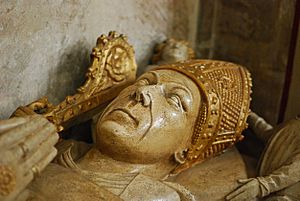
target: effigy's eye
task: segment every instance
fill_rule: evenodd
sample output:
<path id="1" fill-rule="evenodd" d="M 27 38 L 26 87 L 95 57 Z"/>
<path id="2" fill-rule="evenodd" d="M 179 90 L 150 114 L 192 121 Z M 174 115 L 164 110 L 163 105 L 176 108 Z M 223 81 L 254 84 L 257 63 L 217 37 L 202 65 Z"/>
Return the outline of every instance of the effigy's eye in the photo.
<path id="1" fill-rule="evenodd" d="M 177 95 L 175 94 L 173 94 L 168 97 L 167 98 L 168 103 L 173 106 L 177 109 L 183 111 L 184 111 L 181 101 L 180 97 Z"/>

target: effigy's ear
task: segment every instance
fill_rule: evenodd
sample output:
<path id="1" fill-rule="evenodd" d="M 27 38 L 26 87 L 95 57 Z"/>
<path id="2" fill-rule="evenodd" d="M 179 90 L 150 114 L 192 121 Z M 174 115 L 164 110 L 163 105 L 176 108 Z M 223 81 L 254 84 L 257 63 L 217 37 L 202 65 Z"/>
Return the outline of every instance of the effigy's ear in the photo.
<path id="1" fill-rule="evenodd" d="M 123 35 L 119 35 L 115 32 L 111 32 L 107 35 L 102 35 L 98 38 L 96 46 L 93 50 L 91 56 L 92 64 L 87 70 L 85 83 L 77 89 L 77 93 L 71 96 L 67 96 L 61 103 L 55 106 L 48 102 L 47 97 L 42 98 L 26 106 L 19 106 L 11 116 L 23 116 L 36 113 L 44 116 L 51 122 L 57 126 L 57 130 L 61 131 L 74 125 L 85 121 L 89 119 L 99 111 L 118 95 L 122 89 L 134 82 L 136 78 L 136 72 L 137 66 L 135 60 L 133 47 L 127 42 L 127 38 Z"/>

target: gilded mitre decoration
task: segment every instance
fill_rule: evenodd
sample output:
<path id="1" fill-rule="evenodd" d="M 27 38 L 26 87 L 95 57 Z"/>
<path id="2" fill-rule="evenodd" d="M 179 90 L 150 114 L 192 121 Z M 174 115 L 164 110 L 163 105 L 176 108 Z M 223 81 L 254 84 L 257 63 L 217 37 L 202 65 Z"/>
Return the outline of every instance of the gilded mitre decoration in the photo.
<path id="1" fill-rule="evenodd" d="M 252 83 L 251 82 L 250 74 L 244 67 L 228 62 L 208 60 L 192 60 L 161 66 L 155 69 L 167 69 L 179 72 L 187 76 L 195 82 L 201 95 L 201 105 L 198 113 L 198 117 L 194 129 L 190 147 L 187 148 L 181 157 L 176 159 L 180 164 L 174 169 L 173 173 L 176 174 L 208 158 L 223 152 L 226 149 L 230 147 L 243 138 L 241 133 L 247 126 L 246 120 L 249 113 L 250 97 Z"/>

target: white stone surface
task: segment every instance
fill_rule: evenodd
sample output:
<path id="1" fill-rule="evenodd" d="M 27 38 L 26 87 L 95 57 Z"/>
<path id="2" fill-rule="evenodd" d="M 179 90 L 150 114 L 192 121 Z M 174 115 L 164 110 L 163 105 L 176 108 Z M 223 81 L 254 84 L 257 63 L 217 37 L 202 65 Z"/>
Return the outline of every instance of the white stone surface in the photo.
<path id="1" fill-rule="evenodd" d="M 140 70 L 147 64 L 155 44 L 165 39 L 170 34 L 173 27 L 173 0 L 165 0 L 146 1 L 140 0 L 71 0 L 65 1 L 61 0 L 49 1 L 44 0 L 38 1 L 30 0 L 0 1 L 0 119 L 5 119 L 14 111 L 17 106 L 27 104 L 43 96 L 48 96 L 51 102 L 58 103 L 67 95 L 72 94 L 83 81 L 85 72 L 89 64 L 89 56 L 98 36 L 103 33 L 107 34 L 111 30 L 126 34 L 136 51 L 137 62 Z"/>

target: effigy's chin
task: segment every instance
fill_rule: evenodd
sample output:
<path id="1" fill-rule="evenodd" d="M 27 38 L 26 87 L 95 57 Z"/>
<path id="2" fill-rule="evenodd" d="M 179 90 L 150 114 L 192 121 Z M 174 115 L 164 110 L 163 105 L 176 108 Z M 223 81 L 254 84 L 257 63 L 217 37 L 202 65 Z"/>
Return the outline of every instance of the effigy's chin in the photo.
<path id="1" fill-rule="evenodd" d="M 130 133 L 127 126 L 124 124 L 117 122 L 118 121 L 113 121 L 107 120 L 100 124 L 97 130 L 98 135 L 101 136 L 121 137 L 124 137 L 129 136 L 129 132 Z M 101 138 L 103 137 L 99 137 Z"/>

